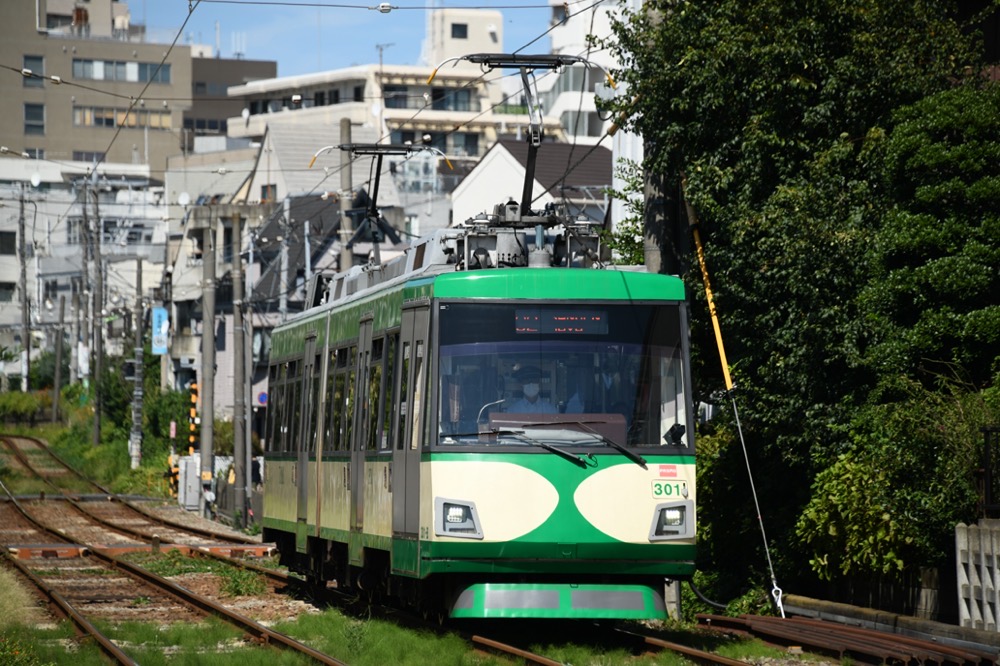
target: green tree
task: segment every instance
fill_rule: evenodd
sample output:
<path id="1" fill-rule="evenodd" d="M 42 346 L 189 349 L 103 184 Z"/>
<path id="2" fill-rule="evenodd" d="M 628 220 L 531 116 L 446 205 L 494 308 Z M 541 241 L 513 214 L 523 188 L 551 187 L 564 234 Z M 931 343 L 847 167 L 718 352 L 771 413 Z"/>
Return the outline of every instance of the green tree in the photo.
<path id="1" fill-rule="evenodd" d="M 1000 422 L 1000 409 L 989 396 L 996 392 L 1000 358 L 1000 222 L 994 203 L 1000 191 L 1000 130 L 995 120 L 1000 114 L 1000 85 L 966 85 L 944 91 L 898 110 L 879 165 L 889 204 L 881 225 L 872 235 L 867 257 L 871 274 L 858 300 L 858 358 L 878 382 L 851 422 L 851 447 L 815 479 L 813 496 L 798 522 L 798 533 L 811 550 L 814 569 L 827 578 L 848 574 L 896 574 L 908 567 L 945 565 L 955 522 L 974 520 L 977 496 L 974 485 L 983 425 Z"/>
<path id="2" fill-rule="evenodd" d="M 870 281 L 870 248 L 891 203 L 890 191 L 879 177 L 893 111 L 948 88 L 980 71 L 979 43 L 955 15 L 955 4 L 942 1 L 823 0 L 805 3 L 672 0 L 648 3 L 642 13 L 628 15 L 615 26 L 616 43 L 610 44 L 624 66 L 616 73 L 628 94 L 613 105 L 624 126 L 641 134 L 647 143 L 643 167 L 681 185 L 700 218 L 721 321 L 738 393 L 742 421 L 771 540 L 793 555 L 795 526 L 816 475 L 853 448 L 846 428 L 877 382 L 879 369 L 865 362 L 867 333 L 859 294 Z M 710 507 L 726 526 L 712 525 L 711 538 L 759 543 L 742 454 L 730 433 L 712 464 Z M 721 384 L 698 276 L 690 275 L 696 353 L 701 355 L 696 383 L 704 395 Z M 710 545 L 702 551 L 717 559 L 704 564 L 745 572 L 764 560 Z"/>
<path id="3" fill-rule="evenodd" d="M 30 367 L 29 382 L 30 386 L 38 388 L 47 387 L 52 387 L 55 381 L 55 365 L 56 353 L 50 350 L 46 350 L 33 360 Z M 70 352 L 68 347 L 64 346 L 61 362 L 60 377 L 61 388 L 69 383 L 70 372 L 69 374 Z"/>
<path id="4" fill-rule="evenodd" d="M 849 575 L 867 577 L 876 574 L 900 575 L 906 568 L 945 566 L 951 549 L 955 522 L 975 520 L 978 496 L 970 464 L 979 460 L 980 426 L 1000 416 L 1000 409 L 990 405 L 984 395 L 954 381 L 939 379 L 939 385 L 931 390 L 916 381 L 901 379 L 893 392 L 904 397 L 894 403 L 874 404 L 857 412 L 851 431 L 852 447 L 816 477 L 813 496 L 798 520 L 798 534 L 810 548 L 812 566 L 823 578 L 833 579 Z"/>
<path id="5" fill-rule="evenodd" d="M 988 386 L 1000 371 L 1000 214 L 997 210 L 1000 186 L 1000 84 L 981 87 L 967 85 L 948 90 L 900 110 L 886 148 L 882 180 L 894 203 L 873 239 L 871 257 L 873 275 L 861 298 L 869 335 L 864 355 L 866 362 L 891 383 L 898 374 L 920 379 L 931 385 L 945 368 L 958 367 L 975 389 Z"/>

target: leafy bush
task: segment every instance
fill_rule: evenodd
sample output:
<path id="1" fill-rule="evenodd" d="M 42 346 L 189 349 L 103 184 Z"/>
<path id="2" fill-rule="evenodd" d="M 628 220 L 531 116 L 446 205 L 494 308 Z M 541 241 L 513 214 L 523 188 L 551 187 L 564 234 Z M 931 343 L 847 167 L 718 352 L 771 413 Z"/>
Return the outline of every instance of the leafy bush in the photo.
<path id="1" fill-rule="evenodd" d="M 44 407 L 43 392 L 30 392 L 9 391 L 0 394 L 0 421 L 9 421 L 20 423 L 33 421 Z M 51 404 L 50 398 L 47 403 Z"/>
<path id="2" fill-rule="evenodd" d="M 900 575 L 904 570 L 944 565 L 952 544 L 954 524 L 975 520 L 978 495 L 973 471 L 981 458 L 982 426 L 1000 421 L 1000 413 L 981 394 L 953 382 L 943 382 L 940 390 L 929 390 L 913 380 L 899 379 L 894 391 L 908 394 L 906 399 L 886 404 L 874 404 L 860 411 L 851 427 L 852 447 L 815 478 L 812 497 L 798 521 L 797 534 L 812 552 L 810 563 L 814 571 L 827 581 L 838 576 L 880 574 Z"/>

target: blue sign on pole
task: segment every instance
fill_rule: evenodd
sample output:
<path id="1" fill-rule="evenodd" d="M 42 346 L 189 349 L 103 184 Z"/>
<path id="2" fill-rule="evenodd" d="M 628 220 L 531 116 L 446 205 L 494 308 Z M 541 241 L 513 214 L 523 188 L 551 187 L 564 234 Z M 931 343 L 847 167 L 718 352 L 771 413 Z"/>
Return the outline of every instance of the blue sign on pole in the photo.
<path id="1" fill-rule="evenodd" d="M 154 307 L 152 310 L 152 337 L 151 350 L 154 355 L 164 355 L 168 353 L 169 322 L 169 318 L 167 309 L 163 307 Z"/>

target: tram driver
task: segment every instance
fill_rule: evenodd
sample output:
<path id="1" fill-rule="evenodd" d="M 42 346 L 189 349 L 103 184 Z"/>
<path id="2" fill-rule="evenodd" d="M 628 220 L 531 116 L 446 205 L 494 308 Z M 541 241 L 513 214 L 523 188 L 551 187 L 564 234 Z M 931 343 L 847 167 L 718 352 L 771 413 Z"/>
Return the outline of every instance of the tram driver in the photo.
<path id="1" fill-rule="evenodd" d="M 524 366 L 515 371 L 514 378 L 521 386 L 522 397 L 505 407 L 505 411 L 512 413 L 538 413 L 549 414 L 559 412 L 554 404 L 540 394 L 540 384 L 542 377 L 540 369 L 534 366 Z"/>

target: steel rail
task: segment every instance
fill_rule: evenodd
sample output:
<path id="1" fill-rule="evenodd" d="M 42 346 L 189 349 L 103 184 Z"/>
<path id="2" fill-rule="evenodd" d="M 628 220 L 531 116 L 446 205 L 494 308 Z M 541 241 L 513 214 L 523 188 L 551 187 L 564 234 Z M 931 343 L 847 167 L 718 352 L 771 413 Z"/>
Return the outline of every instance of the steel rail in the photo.
<path id="1" fill-rule="evenodd" d="M 91 623 L 64 597 L 43 581 L 33 572 L 11 555 L 7 548 L 0 548 L 0 555 L 32 583 L 59 611 L 63 615 L 72 621 L 79 634 L 93 638 L 104 653 L 119 664 L 126 665 L 136 664 L 135 660 L 131 658 Z M 0 480 L 0 488 L 13 502 L 15 506 L 27 519 L 48 533 L 52 534 L 27 515 L 5 485 Z"/>
<path id="2" fill-rule="evenodd" d="M 564 666 L 564 664 L 546 657 L 491 639 L 476 635 L 473 635 L 470 640 L 475 644 L 483 646 L 502 653 L 512 655 L 534 664 L 538 664 L 541 666 Z"/>
<path id="3" fill-rule="evenodd" d="M 98 629 L 70 602 L 58 592 L 48 585 L 23 564 L 11 556 L 6 549 L 2 549 L 2 556 L 36 587 L 63 615 L 72 621 L 79 634 L 94 639 L 105 654 L 119 664 L 126 665 L 132 665 L 138 663 L 122 650 L 107 636 Z"/>
<path id="4" fill-rule="evenodd" d="M 955 664 L 962 666 L 967 664 L 996 663 L 994 656 L 967 649 L 950 646 L 940 643 L 863 628 L 807 618 L 782 618 L 763 616 L 744 615 L 736 618 L 706 614 L 697 616 L 699 623 L 722 629 L 751 633 L 763 638 L 807 646 L 811 649 L 837 654 L 842 658 L 846 655 L 875 657 L 885 661 L 893 660 L 905 664 L 913 662 L 920 663 Z"/>
<path id="5" fill-rule="evenodd" d="M 748 662 L 722 656 L 714 653 L 648 636 L 643 636 L 645 643 L 654 646 L 680 654 L 699 663 L 706 664 L 717 664 L 721 666 L 748 666 Z"/>
<path id="6" fill-rule="evenodd" d="M 738 660 L 688 646 L 639 633 L 634 632 L 623 629 L 615 629 L 615 632 L 629 637 L 643 640 L 644 644 L 675 652 L 701 664 L 717 664 L 721 666 L 748 666 L 748 662 Z"/>
<path id="7" fill-rule="evenodd" d="M 58 463 L 77 477 L 99 490 L 100 494 L 107 495 L 109 500 L 119 503 L 142 515 L 154 523 L 170 528 L 204 537 L 216 539 L 231 543 L 256 544 L 260 542 L 246 536 L 222 533 L 200 527 L 186 525 L 162 518 L 112 492 L 101 485 L 83 475 L 60 457 L 43 442 L 35 438 L 23 436 L 2 436 L 0 438 L 20 462 L 32 473 L 58 492 L 85 513 L 92 515 L 76 503 L 76 493 L 60 488 L 45 475 L 40 473 L 27 459 L 23 452 L 12 440 L 23 439 L 32 442 Z M 147 541 L 150 537 L 123 527 L 112 525 L 95 516 L 93 517 L 107 527 L 112 527 Z"/>
<path id="8" fill-rule="evenodd" d="M 215 615 L 235 626 L 249 635 L 261 640 L 265 644 L 288 648 L 312 658 L 320 663 L 330 666 L 346 666 L 343 662 L 310 647 L 288 636 L 270 629 L 244 616 L 149 571 L 125 561 L 89 544 L 80 544 L 88 549 L 91 554 L 112 566 L 152 585 L 184 604 L 197 609 L 203 613 Z M 48 534 L 64 538 L 58 531 L 31 516 L 4 485 L 3 489 L 24 517 Z"/>

